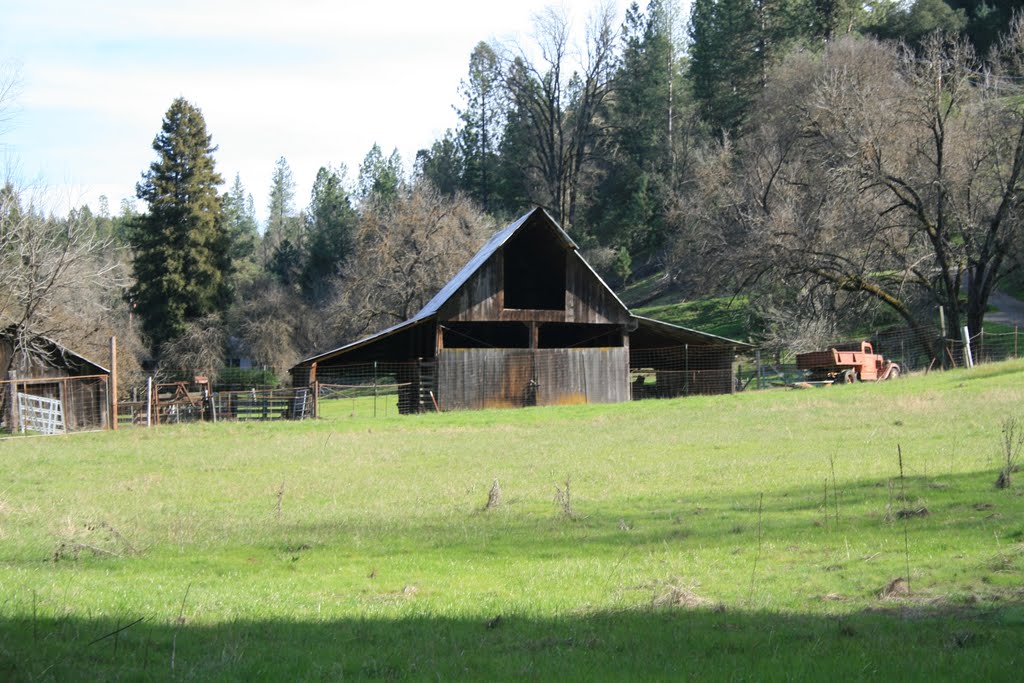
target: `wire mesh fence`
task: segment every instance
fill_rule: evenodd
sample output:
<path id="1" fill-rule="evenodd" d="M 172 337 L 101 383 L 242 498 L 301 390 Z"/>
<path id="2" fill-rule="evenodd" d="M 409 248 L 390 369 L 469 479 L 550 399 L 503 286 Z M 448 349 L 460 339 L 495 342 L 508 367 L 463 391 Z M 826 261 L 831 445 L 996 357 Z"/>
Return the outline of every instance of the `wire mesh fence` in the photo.
<path id="1" fill-rule="evenodd" d="M 436 395 L 433 380 L 437 365 L 428 359 L 406 362 L 365 362 L 319 369 L 312 381 L 308 374 L 297 374 L 294 381 L 297 387 L 302 381 L 316 388 L 318 414 L 324 416 L 375 417 L 433 411 L 436 407 Z"/>
<path id="2" fill-rule="evenodd" d="M 446 350 L 438 358 L 404 363 L 361 363 L 299 370 L 293 381 L 317 386 L 320 415 L 328 416 L 375 416 L 463 409 L 605 402 L 727 393 L 807 383 L 811 373 L 797 366 L 795 352 L 753 348 L 737 354 L 731 346 L 686 345 L 652 349 L 498 349 Z M 1019 330 L 1003 333 L 986 332 L 968 340 L 945 339 L 936 333 L 899 329 L 822 345 L 824 349 L 860 349 L 866 341 L 876 354 L 897 365 L 897 372 L 878 374 L 878 380 L 911 372 L 957 367 L 1018 357 L 1020 350 Z M 872 379 L 875 375 L 864 370 L 851 373 L 851 379 Z"/>
<path id="3" fill-rule="evenodd" d="M 275 389 L 251 389 L 235 391 L 210 391 L 205 384 L 196 385 L 185 382 L 148 383 L 142 400 L 117 402 L 117 427 L 146 427 L 207 421 L 266 421 L 307 419 L 314 416 L 314 399 L 311 390 L 306 387 Z"/>
<path id="4" fill-rule="evenodd" d="M 1019 358 L 1022 350 L 1020 328 L 1014 328 L 1005 332 L 982 332 L 970 337 L 955 339 L 907 329 L 891 330 L 860 338 L 841 340 L 822 345 L 823 349 L 851 349 L 866 341 L 872 345 L 874 353 L 899 365 L 900 374 L 963 367 Z M 807 381 L 808 371 L 798 368 L 795 352 L 763 349 L 757 349 L 740 357 L 736 369 L 736 386 L 743 388 L 767 388 L 792 385 Z"/>
<path id="5" fill-rule="evenodd" d="M 132 398 L 111 405 L 107 375 L 0 380 L 0 431 L 21 434 L 50 434 L 112 428 L 141 427 L 204 421 L 298 420 L 314 417 L 388 417 L 393 415 L 465 409 L 610 402 L 726 393 L 807 383 L 808 371 L 797 366 L 795 352 L 755 347 L 737 354 L 731 346 L 683 345 L 656 349 L 598 348 L 572 349 L 447 349 L 436 358 L 399 362 L 369 362 L 318 368 L 299 368 L 290 379 L 293 386 L 263 369 L 241 373 L 232 367 L 199 384 L 186 379 L 158 382 L 151 379 L 146 386 L 121 389 Z M 973 365 L 1021 357 L 1020 329 L 1010 328 L 1004 331 L 986 331 L 969 338 L 952 339 L 912 330 L 892 330 L 822 345 L 821 349 L 858 348 L 864 341 L 871 344 L 875 353 L 899 365 L 902 374 Z"/>
<path id="6" fill-rule="evenodd" d="M 56 434 L 104 429 L 110 427 L 110 412 L 107 375 L 74 377 L 22 378 L 0 381 L 0 431 L 12 434 Z"/>

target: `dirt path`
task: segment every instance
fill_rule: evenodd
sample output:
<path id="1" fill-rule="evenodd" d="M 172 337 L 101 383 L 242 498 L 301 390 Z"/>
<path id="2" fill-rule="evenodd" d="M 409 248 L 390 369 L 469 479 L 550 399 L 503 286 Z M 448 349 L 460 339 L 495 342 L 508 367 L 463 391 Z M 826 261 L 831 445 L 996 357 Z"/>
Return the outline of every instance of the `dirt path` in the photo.
<path id="1" fill-rule="evenodd" d="M 985 320 L 991 322 L 1012 326 L 1024 326 L 1024 301 L 1019 300 L 1003 292 L 996 291 L 989 297 L 989 305 L 998 310 L 986 313 Z"/>

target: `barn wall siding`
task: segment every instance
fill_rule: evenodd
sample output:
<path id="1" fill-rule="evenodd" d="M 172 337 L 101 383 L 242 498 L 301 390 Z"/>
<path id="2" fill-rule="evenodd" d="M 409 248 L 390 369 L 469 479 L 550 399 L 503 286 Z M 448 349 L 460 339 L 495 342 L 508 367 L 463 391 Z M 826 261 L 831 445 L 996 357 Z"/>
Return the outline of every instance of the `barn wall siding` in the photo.
<path id="1" fill-rule="evenodd" d="M 578 253 L 573 251 L 568 259 L 566 277 L 566 322 L 595 324 L 612 323 L 627 323 L 630 319 L 630 313 L 611 293 L 607 287 L 589 268 Z"/>
<path id="2" fill-rule="evenodd" d="M 448 410 L 588 403 L 609 403 L 629 400 L 628 352 L 625 348 L 602 348 L 572 349 L 446 349 L 439 354 L 437 368 L 438 401 L 442 410 Z"/>

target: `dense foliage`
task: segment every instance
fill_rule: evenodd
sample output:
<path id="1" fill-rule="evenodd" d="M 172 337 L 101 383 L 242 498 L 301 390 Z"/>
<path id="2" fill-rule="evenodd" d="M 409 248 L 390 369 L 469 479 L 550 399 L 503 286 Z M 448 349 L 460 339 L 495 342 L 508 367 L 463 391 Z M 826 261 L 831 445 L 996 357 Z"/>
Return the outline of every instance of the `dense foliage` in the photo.
<path id="1" fill-rule="evenodd" d="M 135 281 L 129 295 L 146 331 L 156 346 L 180 337 L 189 322 L 225 308 L 230 300 L 229 277 L 231 272 L 230 247 L 223 200 L 216 191 L 222 180 L 215 168 L 211 139 L 201 112 L 182 98 L 177 98 L 168 110 L 152 146 L 158 156 L 137 186 L 137 196 L 148 204 L 148 212 L 138 217 L 131 234 L 131 245 L 134 251 L 132 264 Z"/>
<path id="2" fill-rule="evenodd" d="M 410 175 L 398 153 L 375 143 L 351 178 L 346 167 L 320 167 L 307 203 L 297 197 L 293 172 L 284 156 L 272 164 L 265 225 L 258 224 L 253 199 L 238 176 L 222 195 L 214 148 L 198 108 L 176 99 L 153 146 L 158 156 L 137 187 L 142 209 L 126 204 L 117 216 L 83 207 L 58 225 L 88 225 L 87 253 L 106 242 L 131 247 L 127 260 L 135 279 L 127 294 L 150 344 L 150 356 L 170 367 L 246 357 L 280 373 L 305 354 L 407 317 L 501 224 L 535 205 L 545 206 L 579 243 L 591 264 L 617 289 L 643 276 L 648 294 L 687 297 L 744 294 L 763 328 L 781 340 L 836 335 L 870 315 L 926 330 L 942 306 L 950 335 L 963 325 L 980 330 L 989 296 L 1020 270 L 1022 210 L 1024 31 L 1012 18 L 1024 2 L 989 3 L 970 0 L 695 0 L 687 17 L 676 0 L 652 0 L 631 4 L 620 19 L 598 4 L 581 33 L 564 10 L 550 9 L 539 15 L 528 43 L 480 41 L 468 55 L 468 70 L 456 94 L 457 126 L 417 153 Z M 40 213 L 21 210 L 7 190 L 5 227 Z M 57 311 L 30 303 L 26 311 Z"/>

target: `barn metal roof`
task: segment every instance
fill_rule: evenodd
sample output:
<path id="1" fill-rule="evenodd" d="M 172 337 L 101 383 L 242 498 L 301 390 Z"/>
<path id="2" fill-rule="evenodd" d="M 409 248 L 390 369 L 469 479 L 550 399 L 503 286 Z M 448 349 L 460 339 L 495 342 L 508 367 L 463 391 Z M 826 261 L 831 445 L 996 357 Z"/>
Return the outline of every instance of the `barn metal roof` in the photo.
<path id="1" fill-rule="evenodd" d="M 535 216 L 542 215 L 554 229 L 557 237 L 566 249 L 578 252 L 578 246 L 545 209 L 538 207 L 528 212 L 493 236 L 466 264 L 451 280 L 410 319 L 358 340 L 302 360 L 298 365 L 311 364 L 367 345 L 425 322 L 437 315 L 441 309 L 500 248 L 519 230 Z M 642 326 L 646 326 L 666 336 L 678 337 L 689 343 L 712 343 L 730 345 L 736 347 L 751 347 L 746 343 L 641 316 L 632 316 Z M 628 313 L 628 308 L 583 257 L 579 257 L 581 261 L 614 299 Z"/>
<path id="2" fill-rule="evenodd" d="M 320 361 L 367 345 L 371 343 L 426 322 L 429 316 L 425 317 L 415 317 L 392 326 L 371 335 L 319 354 L 314 355 L 299 362 L 295 367 Z"/>
<path id="3" fill-rule="evenodd" d="M 536 207 L 494 235 L 466 264 L 448 283 L 411 318 L 367 337 L 303 360 L 299 364 L 310 363 L 360 347 L 418 324 L 437 314 L 441 308 L 513 235 L 536 215 L 540 214 L 547 218 L 563 245 L 568 249 L 577 250 L 578 246 L 550 215 L 544 208 Z"/>
<path id="4" fill-rule="evenodd" d="M 577 245 L 549 214 L 542 207 L 537 207 L 524 215 L 493 236 L 467 263 L 411 320 L 416 320 L 431 316 L 439 312 L 441 308 L 473 275 L 482 266 L 522 227 L 532 218 L 538 214 L 545 216 L 554 228 L 559 239 L 567 249 L 578 250 Z"/>

